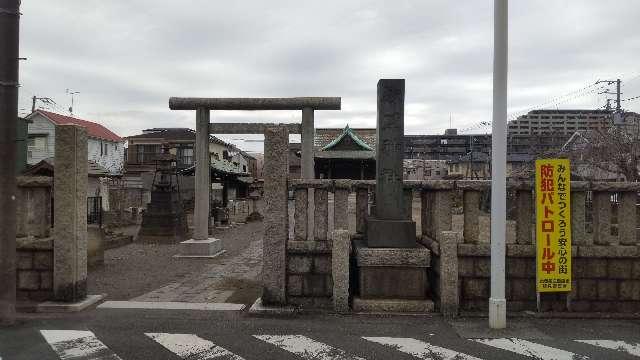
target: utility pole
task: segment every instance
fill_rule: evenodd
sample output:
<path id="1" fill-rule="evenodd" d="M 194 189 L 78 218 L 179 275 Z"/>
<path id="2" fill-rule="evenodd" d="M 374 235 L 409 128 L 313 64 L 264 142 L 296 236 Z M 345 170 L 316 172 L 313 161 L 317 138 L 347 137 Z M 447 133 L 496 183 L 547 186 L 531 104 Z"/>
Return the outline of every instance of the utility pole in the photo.
<path id="1" fill-rule="evenodd" d="M 597 93 L 599 94 L 605 94 L 616 95 L 616 100 L 615 98 L 616 106 L 616 112 L 618 113 L 622 112 L 621 103 L 621 82 L 620 78 L 615 80 L 600 80 L 596 81 L 596 84 L 603 83 L 607 84 L 608 85 L 616 84 L 616 92 L 611 92 L 610 93 L 609 88 L 602 92 Z M 610 100 L 612 99 L 607 99 L 607 103 L 606 108 L 610 110 Z"/>
<path id="2" fill-rule="evenodd" d="M 616 112 L 620 113 L 621 111 L 621 80 L 617 78 L 616 83 L 617 88 L 616 95 Z"/>
<path id="3" fill-rule="evenodd" d="M 489 325 L 491 329 L 501 329 L 506 328 L 505 266 L 506 248 L 505 236 L 506 232 L 506 158 L 507 100 L 508 60 L 508 0 L 494 0 L 494 46 L 493 69 L 493 110 L 492 133 L 492 156 L 491 163 L 492 167 L 491 182 L 491 274 L 489 308 Z"/>
<path id="4" fill-rule="evenodd" d="M 18 84 L 19 42 L 19 8 L 20 0 L 0 0 L 0 153 L 5 161 L 0 161 L 0 208 L 2 212 L 0 219 L 0 323 L 12 324 L 15 319 L 16 281 L 16 183 L 15 171 L 16 151 L 16 130 L 18 118 Z"/>

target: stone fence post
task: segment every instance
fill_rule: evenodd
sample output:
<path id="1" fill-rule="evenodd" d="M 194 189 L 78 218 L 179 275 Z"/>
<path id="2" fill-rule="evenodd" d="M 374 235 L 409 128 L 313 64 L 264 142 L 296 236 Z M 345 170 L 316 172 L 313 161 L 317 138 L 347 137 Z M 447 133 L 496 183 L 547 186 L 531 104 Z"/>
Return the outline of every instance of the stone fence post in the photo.
<path id="1" fill-rule="evenodd" d="M 333 300 L 334 310 L 339 313 L 344 313 L 349 312 L 349 301 L 350 267 L 351 242 L 350 235 L 348 230 L 334 230 L 332 233 L 333 242 L 332 253 L 332 266 L 333 288 Z"/>
<path id="2" fill-rule="evenodd" d="M 462 243 L 462 233 L 451 231 L 443 231 L 439 240 L 440 261 L 439 262 L 440 269 L 438 269 L 440 277 L 439 282 L 440 292 L 440 309 L 444 317 L 454 317 L 458 315 L 459 308 L 458 279 L 458 250 L 457 252 L 458 243 Z"/>
<path id="3" fill-rule="evenodd" d="M 56 125 L 55 150 L 54 195 L 54 292 L 55 300 L 65 302 L 75 302 L 84 299 L 87 294 L 87 172 L 88 153 L 86 129 L 76 125 Z"/>
<path id="4" fill-rule="evenodd" d="M 264 200 L 265 204 L 264 219 L 263 260 L 263 287 L 262 302 L 266 305 L 286 305 L 286 255 L 289 230 L 288 197 L 288 184 L 287 186 L 289 134 L 287 126 L 277 126 L 265 129 L 264 162 Z"/>

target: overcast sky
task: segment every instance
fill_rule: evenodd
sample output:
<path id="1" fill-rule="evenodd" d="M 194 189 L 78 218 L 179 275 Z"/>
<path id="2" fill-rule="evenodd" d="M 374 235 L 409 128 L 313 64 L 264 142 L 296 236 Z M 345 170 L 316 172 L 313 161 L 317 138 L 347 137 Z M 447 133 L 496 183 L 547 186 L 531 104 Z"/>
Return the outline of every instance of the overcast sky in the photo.
<path id="1" fill-rule="evenodd" d="M 104 124 L 121 136 L 135 135 L 150 127 L 195 127 L 195 111 L 169 111 L 168 100 L 170 96 L 245 97 L 342 96 L 342 111 L 316 111 L 316 127 L 376 127 L 376 83 L 379 78 L 406 78 L 405 131 L 411 134 L 442 133 L 452 119 L 452 127 L 476 133 L 491 130 L 476 124 L 491 120 L 493 4 L 491 0 L 423 1 L 273 1 L 186 1 L 138 0 L 116 1 L 94 0 L 22 0 L 21 55 L 29 60 L 21 62 L 20 114 L 30 112 L 32 95 L 55 99 L 60 113 L 72 103 L 65 89 L 76 91 L 74 115 Z M 639 0 L 559 0 L 547 1 L 519 0 L 510 2 L 509 112 L 514 114 L 545 102 L 547 108 L 592 108 L 604 105 L 606 95 L 597 95 L 595 86 L 560 99 L 560 104 L 548 103 L 552 98 L 581 89 L 600 79 L 623 79 L 623 99 L 640 95 L 640 33 L 638 29 Z M 282 112 L 213 112 L 211 121 L 268 122 L 299 122 L 300 111 Z M 251 136 L 224 136 L 246 150 L 261 150 L 262 143 L 241 141 Z M 640 112 L 640 99 L 623 102 L 625 109 Z"/>

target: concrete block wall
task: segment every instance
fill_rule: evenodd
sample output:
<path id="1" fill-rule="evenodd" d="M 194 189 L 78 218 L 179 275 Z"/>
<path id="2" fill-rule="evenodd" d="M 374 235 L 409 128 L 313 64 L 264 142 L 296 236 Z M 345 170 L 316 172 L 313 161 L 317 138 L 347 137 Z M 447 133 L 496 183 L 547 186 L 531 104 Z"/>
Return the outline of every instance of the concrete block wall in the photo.
<path id="1" fill-rule="evenodd" d="M 53 241 L 50 237 L 46 239 L 18 239 L 17 244 L 17 299 L 19 302 L 30 301 L 38 302 L 53 299 Z"/>
<path id="2" fill-rule="evenodd" d="M 568 293 L 541 294 L 541 311 L 602 312 L 614 312 L 631 313 L 640 311 L 640 250 L 638 246 L 611 245 L 613 246 L 574 246 L 572 291 Z M 458 265 L 460 296 L 460 309 L 468 311 L 487 311 L 490 283 L 490 245 L 460 244 L 458 248 Z M 535 247 L 531 245 L 515 245 L 507 245 L 506 273 L 507 277 L 506 289 L 507 305 L 508 311 L 536 310 L 535 273 Z"/>
<path id="3" fill-rule="evenodd" d="M 332 270 L 332 251 L 331 242 L 323 241 L 289 241 L 287 251 L 287 265 L 286 270 L 287 278 L 286 295 L 288 304 L 305 308 L 330 308 L 333 306 L 332 301 L 333 287 Z"/>

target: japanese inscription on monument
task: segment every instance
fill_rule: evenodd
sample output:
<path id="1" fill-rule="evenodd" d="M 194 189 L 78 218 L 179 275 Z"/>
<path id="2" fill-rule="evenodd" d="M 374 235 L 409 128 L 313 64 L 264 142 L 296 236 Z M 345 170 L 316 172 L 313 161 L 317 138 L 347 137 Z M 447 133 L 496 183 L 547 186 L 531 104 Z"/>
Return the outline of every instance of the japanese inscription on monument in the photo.
<path id="1" fill-rule="evenodd" d="M 378 84 L 378 103 L 377 138 L 382 147 L 377 153 L 377 176 L 376 199 L 377 203 L 376 216 L 382 219 L 399 220 L 404 218 L 403 193 L 403 177 L 404 135 L 404 79 L 380 80 Z"/>
<path id="2" fill-rule="evenodd" d="M 367 221 L 367 239 L 369 247 L 399 247 L 403 248 L 416 246 L 415 227 L 415 222 L 406 219 L 406 213 L 404 201 L 403 180 L 404 134 L 404 95 L 405 83 L 404 79 L 382 79 L 378 81 L 377 118 L 377 135 L 378 145 L 376 159 L 376 201 L 375 212 Z"/>

